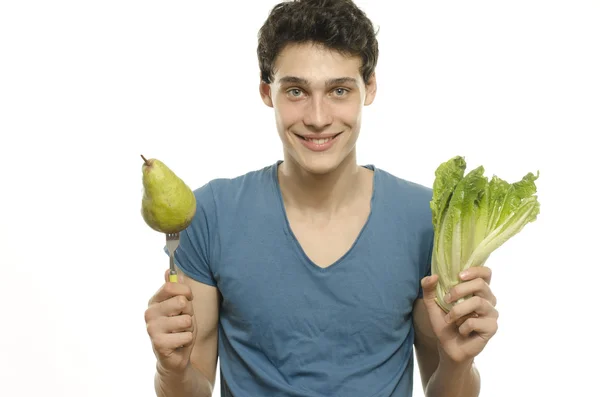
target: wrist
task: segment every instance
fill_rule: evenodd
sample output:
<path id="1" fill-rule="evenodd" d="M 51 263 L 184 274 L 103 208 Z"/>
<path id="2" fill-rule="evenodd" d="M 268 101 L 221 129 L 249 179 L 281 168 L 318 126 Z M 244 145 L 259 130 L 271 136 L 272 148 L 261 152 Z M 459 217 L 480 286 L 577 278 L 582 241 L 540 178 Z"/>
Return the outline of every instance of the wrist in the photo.
<path id="1" fill-rule="evenodd" d="M 462 360 L 456 360 L 446 354 L 444 350 L 441 347 L 439 350 L 439 368 L 445 372 L 454 374 L 459 375 L 464 374 L 469 372 L 473 369 L 474 365 L 474 358 L 466 358 Z"/>
<path id="2" fill-rule="evenodd" d="M 162 381 L 167 383 L 176 382 L 182 382 L 189 378 L 191 369 L 190 363 L 184 368 L 180 370 L 167 369 L 163 367 L 159 361 L 157 361 L 156 370 L 157 374 Z"/>
<path id="3" fill-rule="evenodd" d="M 456 377 L 460 377 L 469 373 L 473 370 L 474 366 L 474 360 L 472 359 L 467 360 L 463 361 L 456 361 L 449 359 L 444 359 L 440 357 L 438 368 L 439 370 Z"/>
<path id="4" fill-rule="evenodd" d="M 428 382 L 425 395 L 429 397 L 437 397 L 441 396 L 446 397 L 471 397 L 478 396 L 480 386 L 479 373 L 475 367 L 473 358 L 458 361 L 445 354 L 440 348 L 438 365 Z"/>

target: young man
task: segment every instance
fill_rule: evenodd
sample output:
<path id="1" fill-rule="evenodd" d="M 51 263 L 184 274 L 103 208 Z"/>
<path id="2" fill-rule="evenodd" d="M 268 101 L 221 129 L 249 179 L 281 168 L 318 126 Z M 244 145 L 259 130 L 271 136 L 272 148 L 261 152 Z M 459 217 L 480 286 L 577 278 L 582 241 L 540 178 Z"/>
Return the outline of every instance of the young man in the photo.
<path id="1" fill-rule="evenodd" d="M 498 315 L 489 285 L 490 271 L 486 268 L 473 269 L 451 293 L 450 301 L 474 293 L 474 297 L 459 304 L 446 316 L 434 301 L 436 277 L 428 277 L 433 236 L 429 206 L 432 190 L 394 176 L 371 165 L 358 166 L 355 146 L 360 132 L 362 107 L 372 104 L 376 94 L 377 43 L 371 21 L 349 0 L 302 0 L 277 4 L 260 31 L 258 54 L 261 73 L 260 94 L 265 104 L 274 109 L 278 133 L 283 145 L 284 159 L 236 178 L 213 180 L 195 191 L 198 208 L 193 224 L 182 234 L 175 261 L 183 275 L 181 283 L 165 283 L 150 300 L 145 319 L 157 359 L 156 392 L 160 397 L 210 396 L 216 379 L 216 362 L 220 357 L 222 396 L 284 396 L 321 397 L 410 396 L 412 391 L 414 343 L 426 396 L 469 397 L 479 394 L 479 376 L 472 362 L 496 331 Z"/>

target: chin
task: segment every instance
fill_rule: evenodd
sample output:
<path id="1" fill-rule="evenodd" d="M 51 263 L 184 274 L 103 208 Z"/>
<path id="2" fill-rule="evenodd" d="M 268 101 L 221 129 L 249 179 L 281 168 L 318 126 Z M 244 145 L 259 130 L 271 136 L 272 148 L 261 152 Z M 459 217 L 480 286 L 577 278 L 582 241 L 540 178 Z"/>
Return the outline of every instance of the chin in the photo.
<path id="1" fill-rule="evenodd" d="M 337 161 L 333 161 L 324 159 L 311 159 L 313 160 L 299 162 L 300 167 L 306 172 L 310 174 L 317 175 L 323 175 L 331 173 L 337 169 L 341 162 Z"/>
<path id="2" fill-rule="evenodd" d="M 290 156 L 300 169 L 307 173 L 314 175 L 325 175 L 334 172 L 344 161 L 346 157 L 341 155 L 341 153 L 330 153 L 326 154 L 312 153 L 305 154 L 296 152 Z"/>

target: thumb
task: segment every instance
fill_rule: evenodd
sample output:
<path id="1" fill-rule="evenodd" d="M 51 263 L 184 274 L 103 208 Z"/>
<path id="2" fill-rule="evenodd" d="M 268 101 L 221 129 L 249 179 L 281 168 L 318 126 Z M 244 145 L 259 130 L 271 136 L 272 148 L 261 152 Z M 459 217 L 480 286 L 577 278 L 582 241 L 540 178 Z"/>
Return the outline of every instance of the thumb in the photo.
<path id="1" fill-rule="evenodd" d="M 165 282 L 169 282 L 169 277 L 170 271 L 168 268 L 165 272 L 164 276 Z"/>
<path id="2" fill-rule="evenodd" d="M 426 305 L 430 307 L 438 305 L 435 300 L 436 296 L 436 288 L 438 280 L 438 275 L 432 275 L 425 277 L 421 280 L 421 285 L 423 292 L 423 300 Z"/>

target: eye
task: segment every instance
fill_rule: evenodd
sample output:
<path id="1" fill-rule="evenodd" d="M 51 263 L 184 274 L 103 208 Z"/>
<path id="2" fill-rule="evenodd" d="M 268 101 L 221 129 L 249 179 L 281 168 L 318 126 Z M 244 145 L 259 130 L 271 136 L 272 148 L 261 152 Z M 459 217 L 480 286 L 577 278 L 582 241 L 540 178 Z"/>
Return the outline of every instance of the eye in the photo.
<path id="1" fill-rule="evenodd" d="M 334 91 L 335 95 L 338 96 L 342 96 L 349 92 L 350 91 L 344 88 L 336 88 Z"/>
<path id="2" fill-rule="evenodd" d="M 296 88 L 293 88 L 287 91 L 292 97 L 298 97 L 302 95 L 302 91 L 301 90 Z"/>

